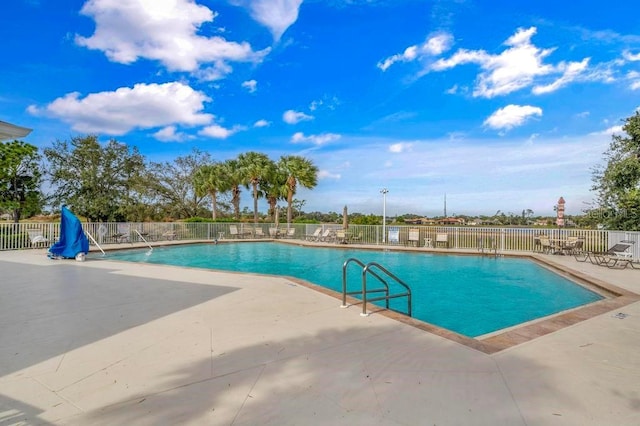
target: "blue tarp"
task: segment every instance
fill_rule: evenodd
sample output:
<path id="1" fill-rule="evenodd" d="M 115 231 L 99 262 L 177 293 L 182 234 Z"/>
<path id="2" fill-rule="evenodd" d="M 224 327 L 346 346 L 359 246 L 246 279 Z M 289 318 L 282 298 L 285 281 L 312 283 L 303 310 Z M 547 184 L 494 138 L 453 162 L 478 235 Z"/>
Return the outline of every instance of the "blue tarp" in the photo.
<path id="1" fill-rule="evenodd" d="M 80 220 L 69 210 L 63 206 L 61 212 L 60 239 L 49 248 L 49 257 L 75 258 L 80 253 L 88 254 L 89 248 L 89 242 L 83 230 Z"/>

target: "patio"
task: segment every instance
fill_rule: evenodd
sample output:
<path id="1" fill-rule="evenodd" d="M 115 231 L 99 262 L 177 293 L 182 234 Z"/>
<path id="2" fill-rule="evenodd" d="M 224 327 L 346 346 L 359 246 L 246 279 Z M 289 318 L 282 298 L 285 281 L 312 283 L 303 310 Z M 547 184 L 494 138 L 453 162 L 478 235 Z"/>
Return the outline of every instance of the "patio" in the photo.
<path id="1" fill-rule="evenodd" d="M 3 343 L 0 353 L 0 424 L 134 424 L 138 425 L 179 424 L 251 425 L 256 424 L 364 424 L 397 425 L 416 424 L 567 425 L 640 424 L 640 301 L 491 355 L 377 314 L 362 319 L 359 308 L 340 309 L 338 300 L 283 278 L 152 265 L 94 261 L 50 261 L 42 250 L 0 252 L 3 277 L 0 287 L 0 327 Z M 553 261 L 577 272 L 640 294 L 640 272 L 631 269 L 614 270 L 576 261 L 570 256 L 554 256 Z"/>

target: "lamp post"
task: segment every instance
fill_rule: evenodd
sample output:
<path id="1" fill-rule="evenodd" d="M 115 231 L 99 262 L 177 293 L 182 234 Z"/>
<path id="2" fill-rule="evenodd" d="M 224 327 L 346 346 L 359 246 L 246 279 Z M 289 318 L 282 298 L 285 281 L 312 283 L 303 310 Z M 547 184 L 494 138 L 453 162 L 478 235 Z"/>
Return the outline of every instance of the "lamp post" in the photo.
<path id="1" fill-rule="evenodd" d="M 384 188 L 379 192 L 383 194 L 383 217 L 382 232 L 383 234 L 382 239 L 383 245 L 386 241 L 386 195 L 389 191 L 385 188 Z"/>

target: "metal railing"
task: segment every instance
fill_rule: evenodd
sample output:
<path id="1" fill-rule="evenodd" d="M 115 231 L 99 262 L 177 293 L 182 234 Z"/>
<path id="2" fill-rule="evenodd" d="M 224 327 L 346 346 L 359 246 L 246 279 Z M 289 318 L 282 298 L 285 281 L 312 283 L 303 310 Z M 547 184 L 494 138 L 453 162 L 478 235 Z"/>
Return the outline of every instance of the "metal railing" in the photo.
<path id="1" fill-rule="evenodd" d="M 341 307 L 348 307 L 346 300 L 348 295 L 361 295 L 362 301 L 362 316 L 368 316 L 367 309 L 367 302 L 385 301 L 385 309 L 392 310 L 412 317 L 412 300 L 410 287 L 399 278 L 377 262 L 370 262 L 366 264 L 356 258 L 350 258 L 343 263 L 342 274 L 342 303 Z M 356 264 L 361 267 L 362 282 L 360 290 L 348 291 L 347 268 L 352 263 Z M 407 297 L 407 312 L 402 312 L 390 307 L 389 300 L 402 297 Z M 368 274 L 374 277 L 385 287 L 381 288 L 369 289 L 367 286 L 367 278 Z M 390 285 L 388 279 L 402 287 L 406 291 L 402 293 L 390 294 Z M 370 293 L 384 293 L 384 296 L 368 297 Z M 379 270 L 376 273 L 375 269 Z"/>
<path id="2" fill-rule="evenodd" d="M 536 251 L 536 236 L 546 235 L 553 239 L 564 239 L 570 237 L 579 237 L 585 240 L 584 249 L 588 251 L 603 251 L 620 240 L 629 240 L 636 241 L 632 248 L 636 259 L 640 258 L 640 232 L 632 232 L 599 230 L 534 228 L 455 227 L 416 225 L 391 225 L 386 227 L 388 235 L 385 243 L 382 242 L 382 225 L 349 225 L 346 241 L 357 244 L 379 245 L 392 247 L 407 245 L 413 242 L 409 240 L 409 229 L 419 229 L 419 246 L 423 246 L 425 240 L 436 241 L 436 234 L 447 234 L 448 248 L 478 250 L 484 242 L 491 240 L 499 252 L 529 252 Z M 287 224 L 262 223 L 256 224 L 251 223 L 203 222 L 174 222 L 170 223 L 154 222 L 100 223 L 83 223 L 84 230 L 92 234 L 98 243 L 103 246 L 114 243 L 142 241 L 140 234 L 146 241 L 181 240 L 212 240 L 238 238 L 269 238 L 271 228 L 278 228 L 280 237 L 303 240 L 317 229 L 337 231 L 343 229 L 341 224 L 290 224 L 289 228 L 294 230 L 292 235 L 286 235 Z M 16 250 L 47 247 L 47 243 L 32 243 L 28 231 L 39 231 L 51 244 L 59 238 L 59 223 L 0 223 L 0 250 Z M 229 226 L 235 226 L 239 233 L 233 237 Z M 118 239 L 117 235 L 126 235 L 125 239 Z"/>

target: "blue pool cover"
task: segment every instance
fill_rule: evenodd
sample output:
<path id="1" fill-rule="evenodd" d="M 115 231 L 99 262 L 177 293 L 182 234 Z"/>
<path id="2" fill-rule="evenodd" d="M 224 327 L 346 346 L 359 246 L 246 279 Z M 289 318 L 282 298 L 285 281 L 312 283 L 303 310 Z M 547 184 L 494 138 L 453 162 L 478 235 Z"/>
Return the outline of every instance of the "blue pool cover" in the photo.
<path id="1" fill-rule="evenodd" d="M 49 248 L 49 257 L 56 258 L 74 258 L 80 253 L 88 254 L 89 248 L 89 242 L 85 234 L 80 221 L 73 213 L 62 205 L 61 212 L 60 239 Z"/>

